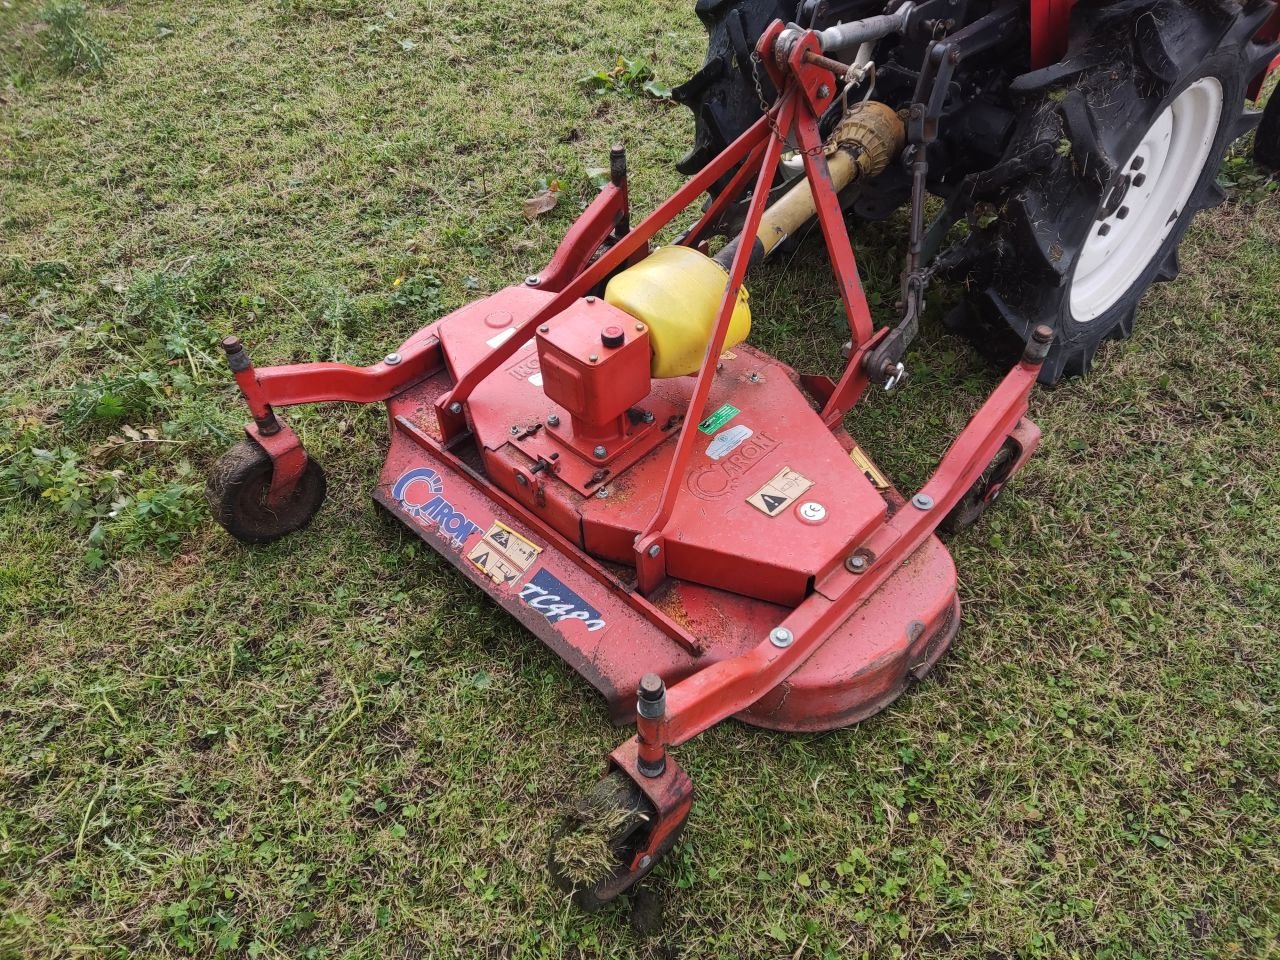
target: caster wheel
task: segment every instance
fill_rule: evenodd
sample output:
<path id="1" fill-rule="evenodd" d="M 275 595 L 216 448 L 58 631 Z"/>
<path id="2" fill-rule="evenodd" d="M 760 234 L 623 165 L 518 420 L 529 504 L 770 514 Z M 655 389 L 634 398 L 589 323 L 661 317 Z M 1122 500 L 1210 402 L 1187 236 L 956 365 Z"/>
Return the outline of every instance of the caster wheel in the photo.
<path id="1" fill-rule="evenodd" d="M 654 869 L 659 856 L 633 873 L 628 866 L 649 835 L 647 828 L 655 819 L 655 810 L 635 783 L 621 771 L 615 771 L 598 781 L 566 811 L 553 830 L 547 867 L 558 887 L 572 894 L 575 904 L 587 912 L 599 910 Z"/>
<path id="2" fill-rule="evenodd" d="M 217 459 L 209 475 L 205 493 L 213 518 L 234 537 L 244 543 L 256 544 L 269 543 L 306 526 L 318 511 L 326 495 L 326 480 L 323 471 L 314 459 L 310 459 L 293 493 L 285 504 L 278 508 L 269 507 L 266 500 L 273 469 L 270 456 L 257 444 L 247 439 L 238 443 Z"/>
<path id="3" fill-rule="evenodd" d="M 976 524 L 991 502 L 986 499 L 991 487 L 1004 481 L 1016 460 L 1017 448 L 1012 442 L 1006 442 L 997 453 L 987 468 L 965 495 L 940 524 L 939 529 L 947 534 L 956 534 Z"/>

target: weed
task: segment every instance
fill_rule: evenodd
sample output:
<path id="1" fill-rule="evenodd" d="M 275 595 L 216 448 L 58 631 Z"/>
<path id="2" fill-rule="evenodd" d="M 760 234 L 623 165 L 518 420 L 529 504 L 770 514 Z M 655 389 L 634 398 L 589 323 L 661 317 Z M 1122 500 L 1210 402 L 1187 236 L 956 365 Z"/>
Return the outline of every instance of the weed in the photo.
<path id="1" fill-rule="evenodd" d="M 671 88 L 658 83 L 650 66 L 642 60 L 633 60 L 618 56 L 614 67 L 608 70 L 599 69 L 579 77 L 578 84 L 596 95 L 619 94 L 626 96 L 637 96 L 644 95 L 656 99 L 670 99 Z"/>
<path id="2" fill-rule="evenodd" d="M 42 45 L 48 56 L 60 70 L 67 72 L 78 71 L 86 73 L 102 72 L 108 59 L 108 52 L 103 43 L 93 35 L 86 21 L 86 11 L 80 0 L 53 0 L 41 9 L 41 18 L 46 26 L 41 38 Z"/>

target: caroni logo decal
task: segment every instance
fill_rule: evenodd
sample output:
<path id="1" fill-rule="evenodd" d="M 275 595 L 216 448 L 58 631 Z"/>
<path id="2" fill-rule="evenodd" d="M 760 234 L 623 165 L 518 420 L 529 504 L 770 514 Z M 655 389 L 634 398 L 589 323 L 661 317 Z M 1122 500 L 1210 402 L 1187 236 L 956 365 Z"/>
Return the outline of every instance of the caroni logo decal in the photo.
<path id="1" fill-rule="evenodd" d="M 479 531 L 479 526 L 454 507 L 445 497 L 443 481 L 433 469 L 423 467 L 409 470 L 398 479 L 392 489 L 392 497 L 403 507 L 406 512 L 427 526 L 436 526 L 442 534 L 451 540 L 455 548 L 460 548 L 472 534 Z"/>

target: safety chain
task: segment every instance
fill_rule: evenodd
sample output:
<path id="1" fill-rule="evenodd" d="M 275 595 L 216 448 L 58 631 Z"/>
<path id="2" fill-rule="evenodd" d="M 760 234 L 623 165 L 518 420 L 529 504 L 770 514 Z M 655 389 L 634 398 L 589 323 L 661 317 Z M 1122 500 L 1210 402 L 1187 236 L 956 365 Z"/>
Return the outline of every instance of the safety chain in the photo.
<path id="1" fill-rule="evenodd" d="M 760 79 L 760 72 L 764 67 L 757 51 L 753 50 L 751 54 L 752 78 L 762 112 L 767 119 L 769 127 L 774 136 L 785 143 L 786 137 L 777 125 L 773 110 L 773 105 L 769 104 L 764 94 Z M 804 150 L 796 149 L 795 156 L 819 156 L 825 152 L 825 144 L 820 143 L 817 147 Z"/>

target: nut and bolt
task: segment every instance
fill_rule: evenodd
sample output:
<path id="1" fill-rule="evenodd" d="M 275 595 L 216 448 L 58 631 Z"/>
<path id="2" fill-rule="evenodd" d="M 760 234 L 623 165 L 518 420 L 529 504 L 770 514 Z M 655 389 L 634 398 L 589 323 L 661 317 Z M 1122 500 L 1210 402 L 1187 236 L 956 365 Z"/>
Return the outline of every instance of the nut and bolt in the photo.
<path id="1" fill-rule="evenodd" d="M 599 356 L 596 354 L 591 354 L 589 357 L 589 363 L 597 363 L 599 360 Z"/>
<path id="2" fill-rule="evenodd" d="M 642 421 L 647 424 L 652 424 L 655 420 L 655 415 L 650 411 L 644 411 L 641 416 Z"/>
<path id="3" fill-rule="evenodd" d="M 559 426 L 560 422 L 559 416 L 555 414 L 551 414 L 545 419 L 548 426 L 553 428 Z"/>
<path id="4" fill-rule="evenodd" d="M 530 275 L 525 278 L 525 284 L 529 286 L 538 286 L 540 283 L 540 278 L 536 275 Z"/>
<path id="5" fill-rule="evenodd" d="M 652 558 L 655 558 L 659 556 L 661 552 L 661 548 L 657 543 L 648 548 L 647 555 Z"/>
<path id="6" fill-rule="evenodd" d="M 452 415 L 457 415 L 462 413 L 462 406 L 460 402 L 454 402 L 449 405 L 448 410 Z"/>
<path id="7" fill-rule="evenodd" d="M 549 333 L 549 325 L 544 324 L 538 327 L 538 332 L 544 334 Z"/>
<path id="8" fill-rule="evenodd" d="M 790 646 L 794 641 L 794 635 L 791 630 L 784 627 L 776 627 L 771 632 L 769 636 L 770 642 L 776 647 L 784 649 Z"/>
<path id="9" fill-rule="evenodd" d="M 519 486 L 527 486 L 529 482 L 527 477 L 521 473 L 516 473 L 516 480 Z"/>
<path id="10" fill-rule="evenodd" d="M 653 862 L 651 855 L 644 855 L 640 861 L 640 869 L 648 869 Z"/>
<path id="11" fill-rule="evenodd" d="M 598 445 L 593 449 L 593 454 L 596 459 L 604 459 L 607 455 L 607 449 L 602 445 Z"/>
<path id="12" fill-rule="evenodd" d="M 595 497 L 598 499 L 607 499 L 610 495 L 610 490 L 606 487 L 602 487 L 596 492 Z"/>
<path id="13" fill-rule="evenodd" d="M 1051 342 L 1054 337 L 1054 332 L 1052 328 L 1045 324 L 1039 324 L 1032 330 L 1032 338 L 1036 343 L 1043 344 Z"/>
<path id="14" fill-rule="evenodd" d="M 590 304 L 594 304 L 597 299 L 595 296 L 588 296 L 584 298 L 586 303 Z"/>
<path id="15" fill-rule="evenodd" d="M 645 325 L 642 323 L 636 323 L 635 328 L 636 332 L 643 332 L 645 329 Z"/>
<path id="16" fill-rule="evenodd" d="M 868 569 L 869 563 L 867 558 L 864 554 L 855 553 L 846 559 L 845 564 L 846 569 L 851 573 L 856 574 L 862 574 Z"/>
<path id="17" fill-rule="evenodd" d="M 830 95 L 830 89 L 828 85 L 822 84 L 817 89 L 816 93 L 819 98 L 824 99 Z"/>
<path id="18" fill-rule="evenodd" d="M 401 355 L 397 352 L 388 353 L 384 358 L 384 363 L 389 366 L 394 366 L 400 364 L 402 360 Z"/>
<path id="19" fill-rule="evenodd" d="M 911 502 L 914 507 L 922 511 L 927 511 L 933 508 L 935 504 L 934 500 L 930 495 L 923 493 L 918 493 L 912 497 Z"/>

